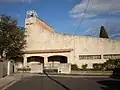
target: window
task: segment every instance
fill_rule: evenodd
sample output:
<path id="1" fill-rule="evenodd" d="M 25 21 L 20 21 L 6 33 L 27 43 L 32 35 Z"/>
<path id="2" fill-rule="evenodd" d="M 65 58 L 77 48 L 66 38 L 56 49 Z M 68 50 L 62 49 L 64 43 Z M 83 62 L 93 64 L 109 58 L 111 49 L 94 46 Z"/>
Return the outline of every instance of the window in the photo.
<path id="1" fill-rule="evenodd" d="M 79 60 L 85 59 L 83 60 L 88 59 L 101 59 L 101 55 L 79 55 Z"/>
<path id="2" fill-rule="evenodd" d="M 120 54 L 106 54 L 108 55 L 103 55 L 103 58 L 106 59 L 120 59 Z"/>
<path id="3" fill-rule="evenodd" d="M 29 25 L 29 23 L 26 23 L 26 25 Z"/>

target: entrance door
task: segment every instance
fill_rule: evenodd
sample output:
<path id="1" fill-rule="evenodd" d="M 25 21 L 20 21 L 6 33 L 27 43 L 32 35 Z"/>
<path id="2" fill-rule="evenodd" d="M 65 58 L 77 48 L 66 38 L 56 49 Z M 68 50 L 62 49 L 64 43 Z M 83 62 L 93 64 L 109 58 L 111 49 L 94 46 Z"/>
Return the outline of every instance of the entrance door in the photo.
<path id="1" fill-rule="evenodd" d="M 42 73 L 43 71 L 44 57 L 36 56 L 31 56 L 33 57 L 29 57 L 27 58 L 28 64 L 31 70 L 30 69 L 30 73 Z"/>

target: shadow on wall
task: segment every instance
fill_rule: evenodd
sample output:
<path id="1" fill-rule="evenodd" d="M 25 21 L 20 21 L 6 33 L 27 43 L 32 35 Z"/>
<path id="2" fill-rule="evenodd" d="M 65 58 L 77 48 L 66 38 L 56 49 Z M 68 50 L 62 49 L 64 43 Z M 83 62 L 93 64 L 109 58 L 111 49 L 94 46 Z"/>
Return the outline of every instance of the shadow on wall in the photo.
<path id="1" fill-rule="evenodd" d="M 113 73 L 110 77 L 114 79 L 108 80 L 97 81 L 97 83 L 98 83 L 105 86 L 101 87 L 102 90 L 120 90 L 120 68 L 114 68 L 113 71 Z"/>

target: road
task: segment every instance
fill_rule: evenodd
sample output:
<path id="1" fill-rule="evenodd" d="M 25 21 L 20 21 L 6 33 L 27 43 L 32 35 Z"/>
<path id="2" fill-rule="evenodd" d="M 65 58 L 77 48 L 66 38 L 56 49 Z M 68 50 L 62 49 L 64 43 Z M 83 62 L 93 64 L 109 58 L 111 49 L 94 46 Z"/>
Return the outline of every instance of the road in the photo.
<path id="1" fill-rule="evenodd" d="M 84 77 L 73 77 L 75 78 L 69 77 L 52 77 L 52 79 L 46 76 L 31 76 L 33 77 L 28 77 L 24 78 L 21 80 L 17 82 L 11 86 L 6 89 L 7 90 L 120 90 L 120 80 L 116 80 L 109 78 L 102 78 L 98 77 L 100 78 L 90 77 L 92 78 L 88 77 L 90 78 Z"/>

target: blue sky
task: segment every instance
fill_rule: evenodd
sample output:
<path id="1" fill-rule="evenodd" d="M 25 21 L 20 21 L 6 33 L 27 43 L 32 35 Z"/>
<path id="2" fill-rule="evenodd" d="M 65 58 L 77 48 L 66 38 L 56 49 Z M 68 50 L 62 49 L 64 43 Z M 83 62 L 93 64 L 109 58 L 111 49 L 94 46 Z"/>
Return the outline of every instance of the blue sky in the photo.
<path id="1" fill-rule="evenodd" d="M 71 34 L 75 34 L 91 36 L 99 36 L 99 30 L 101 25 L 105 26 L 109 36 L 113 39 L 119 39 L 120 41 L 120 0 L 90 0 L 90 2 L 88 6 L 87 11 L 84 17 L 82 24 L 80 24 L 81 18 L 82 16 L 88 1 L 89 0 L 0 0 L 0 14 L 7 14 L 12 16 L 18 19 L 18 25 L 23 26 L 24 26 L 24 22 L 27 9 L 28 10 L 35 10 L 40 18 L 46 22 L 48 24 L 54 28 L 56 32 L 61 32 Z"/>

